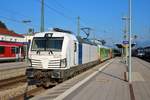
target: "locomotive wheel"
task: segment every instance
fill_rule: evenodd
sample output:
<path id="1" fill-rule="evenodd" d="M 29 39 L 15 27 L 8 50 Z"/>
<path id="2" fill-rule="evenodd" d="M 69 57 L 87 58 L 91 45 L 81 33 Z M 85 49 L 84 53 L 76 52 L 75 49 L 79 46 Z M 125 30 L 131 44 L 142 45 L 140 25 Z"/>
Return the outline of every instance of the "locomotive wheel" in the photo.
<path id="1" fill-rule="evenodd" d="M 46 82 L 43 84 L 43 88 L 47 89 L 48 88 L 51 86 L 50 82 Z"/>
<path id="2" fill-rule="evenodd" d="M 36 87 L 41 87 L 41 84 L 36 84 Z"/>

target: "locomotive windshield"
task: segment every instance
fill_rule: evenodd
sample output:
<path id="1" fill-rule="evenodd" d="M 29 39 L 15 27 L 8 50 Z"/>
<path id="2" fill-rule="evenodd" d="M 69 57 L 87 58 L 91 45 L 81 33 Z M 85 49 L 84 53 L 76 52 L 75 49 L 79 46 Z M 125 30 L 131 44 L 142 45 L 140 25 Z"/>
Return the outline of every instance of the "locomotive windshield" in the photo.
<path id="1" fill-rule="evenodd" d="M 49 38 L 41 37 L 34 37 L 33 39 L 32 46 L 31 50 L 36 51 L 36 50 L 47 51 L 51 50 L 54 51 L 61 51 L 62 47 L 63 39 L 65 38 L 61 37 L 47 37 Z"/>

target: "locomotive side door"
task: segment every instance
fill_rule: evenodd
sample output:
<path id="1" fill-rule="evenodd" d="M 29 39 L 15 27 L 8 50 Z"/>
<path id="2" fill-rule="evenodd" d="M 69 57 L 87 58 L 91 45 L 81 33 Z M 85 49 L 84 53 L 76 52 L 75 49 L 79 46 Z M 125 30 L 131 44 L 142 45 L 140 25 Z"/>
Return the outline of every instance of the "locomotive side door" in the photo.
<path id="1" fill-rule="evenodd" d="M 78 53 L 77 49 L 78 51 L 77 47 L 77 43 L 78 42 L 74 41 L 74 48 L 73 46 L 74 50 L 74 56 L 73 54 L 74 58 L 73 57 L 74 61 L 74 65 L 77 65 L 77 51 Z"/>

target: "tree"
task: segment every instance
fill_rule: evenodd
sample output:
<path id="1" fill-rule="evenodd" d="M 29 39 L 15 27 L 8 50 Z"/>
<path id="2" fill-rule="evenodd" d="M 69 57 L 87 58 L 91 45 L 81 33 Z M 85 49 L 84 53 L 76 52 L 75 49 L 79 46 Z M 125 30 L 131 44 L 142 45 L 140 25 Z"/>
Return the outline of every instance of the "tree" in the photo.
<path id="1" fill-rule="evenodd" d="M 0 28 L 2 28 L 7 29 L 6 25 L 1 21 L 0 22 Z"/>

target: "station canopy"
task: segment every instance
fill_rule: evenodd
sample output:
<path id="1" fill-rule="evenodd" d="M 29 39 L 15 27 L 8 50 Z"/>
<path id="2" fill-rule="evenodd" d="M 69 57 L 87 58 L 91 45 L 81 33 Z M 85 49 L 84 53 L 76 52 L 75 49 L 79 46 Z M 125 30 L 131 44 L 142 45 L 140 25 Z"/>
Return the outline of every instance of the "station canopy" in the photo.
<path id="1" fill-rule="evenodd" d="M 126 46 L 123 44 L 117 44 L 115 45 L 119 48 L 124 48 Z M 134 43 L 130 46 L 134 47 L 136 44 Z M 128 45 L 127 44 L 127 46 L 128 46 Z"/>

